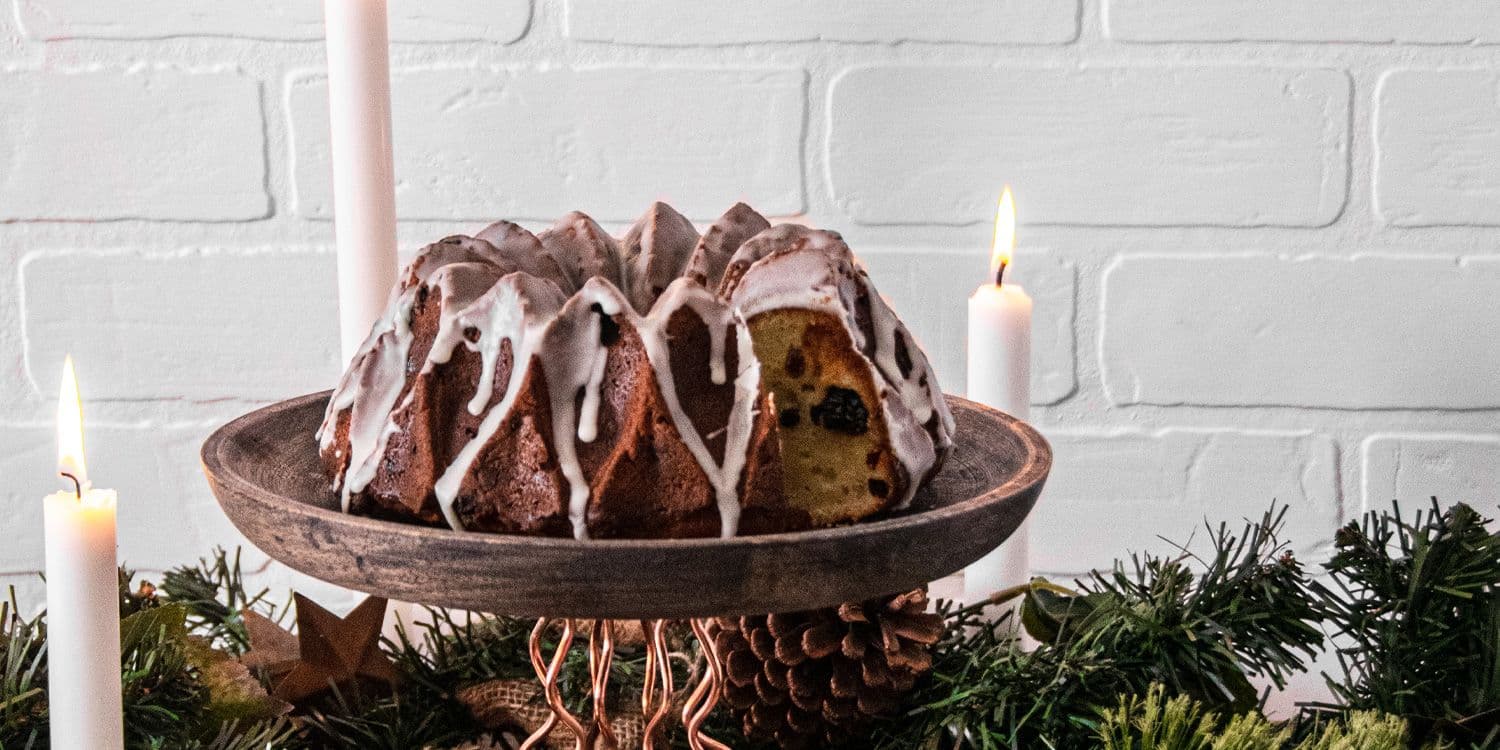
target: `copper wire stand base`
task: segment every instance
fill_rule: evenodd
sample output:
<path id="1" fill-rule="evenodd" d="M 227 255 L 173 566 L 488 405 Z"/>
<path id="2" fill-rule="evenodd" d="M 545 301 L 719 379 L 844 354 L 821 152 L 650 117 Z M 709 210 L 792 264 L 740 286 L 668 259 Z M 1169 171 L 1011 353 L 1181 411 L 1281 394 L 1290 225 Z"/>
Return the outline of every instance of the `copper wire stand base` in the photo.
<path id="1" fill-rule="evenodd" d="M 616 750 L 619 746 L 609 720 L 607 692 L 614 651 L 614 626 L 611 620 L 540 619 L 531 633 L 529 645 L 530 658 L 552 713 L 545 723 L 522 744 L 521 750 L 542 748 L 559 723 L 567 727 L 575 739 L 575 750 Z M 674 706 L 674 682 L 665 629 L 667 620 L 647 620 L 641 622 L 645 638 L 646 662 L 641 706 L 643 719 L 642 748 L 648 750 L 665 747 L 666 722 Z M 691 750 L 731 750 L 726 745 L 705 735 L 702 727 L 721 698 L 724 674 L 717 646 L 709 631 L 707 619 L 692 619 L 691 628 L 702 647 L 703 660 L 707 663 L 697 684 L 682 705 L 681 718 Z M 575 639 L 584 623 L 588 623 L 588 657 L 593 715 L 587 724 L 567 708 L 560 693 L 559 678 Z M 559 624 L 561 628 L 556 649 L 548 661 L 543 654 L 543 640 L 550 629 Z"/>

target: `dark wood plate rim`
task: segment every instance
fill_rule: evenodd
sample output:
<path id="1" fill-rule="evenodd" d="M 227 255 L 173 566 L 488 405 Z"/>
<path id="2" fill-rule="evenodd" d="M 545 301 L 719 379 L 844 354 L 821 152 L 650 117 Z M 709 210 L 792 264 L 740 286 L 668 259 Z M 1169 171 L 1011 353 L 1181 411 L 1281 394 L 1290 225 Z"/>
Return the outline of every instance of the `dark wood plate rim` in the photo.
<path id="1" fill-rule="evenodd" d="M 1051 446 L 1032 426 L 991 407 L 956 396 L 945 394 L 951 405 L 965 407 L 1000 422 L 1018 437 L 1028 451 L 1021 469 L 1006 482 L 972 498 L 937 507 L 904 511 L 880 518 L 841 526 L 792 532 L 725 538 L 579 540 L 567 538 L 476 533 L 367 518 L 325 508 L 307 500 L 279 495 L 245 478 L 226 457 L 226 447 L 239 435 L 280 412 L 304 408 L 311 401 L 327 402 L 332 390 L 309 394 L 273 404 L 238 417 L 212 433 L 202 446 L 200 456 L 205 470 L 217 481 L 233 485 L 236 491 L 268 504 L 341 524 L 436 541 L 492 542 L 512 548 L 568 549 L 573 548 L 667 550 L 705 547 L 768 546 L 795 545 L 813 541 L 829 542 L 876 533 L 918 522 L 933 523 L 950 517 L 966 515 L 985 505 L 1006 500 L 1044 482 L 1050 470 L 1053 456 Z"/>

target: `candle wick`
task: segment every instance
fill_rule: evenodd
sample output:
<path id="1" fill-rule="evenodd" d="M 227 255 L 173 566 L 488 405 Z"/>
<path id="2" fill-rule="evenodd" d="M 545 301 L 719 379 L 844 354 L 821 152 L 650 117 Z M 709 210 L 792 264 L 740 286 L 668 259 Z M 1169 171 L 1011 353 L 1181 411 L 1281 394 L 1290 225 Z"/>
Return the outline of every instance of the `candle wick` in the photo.
<path id="1" fill-rule="evenodd" d="M 1008 265 L 1009 264 L 1003 262 L 998 265 L 995 276 L 995 286 L 999 287 L 1003 285 L 1003 278 Z"/>
<path id="2" fill-rule="evenodd" d="M 65 477 L 72 481 L 75 487 L 75 494 L 80 502 L 82 501 L 81 484 L 78 478 L 73 474 L 66 472 L 60 472 L 60 475 Z"/>

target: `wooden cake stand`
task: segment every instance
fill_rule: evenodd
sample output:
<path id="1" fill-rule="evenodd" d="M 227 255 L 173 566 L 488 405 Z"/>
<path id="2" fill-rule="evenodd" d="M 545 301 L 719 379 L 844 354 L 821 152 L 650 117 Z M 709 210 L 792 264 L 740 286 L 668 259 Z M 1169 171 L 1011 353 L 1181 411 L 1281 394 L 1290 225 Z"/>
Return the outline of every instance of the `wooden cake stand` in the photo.
<path id="1" fill-rule="evenodd" d="M 578 748 L 615 747 L 604 705 L 613 645 L 611 620 L 641 619 L 647 635 L 647 684 L 642 698 L 646 748 L 652 748 L 672 707 L 673 680 L 663 631 L 667 620 L 689 620 L 709 663 L 681 713 L 694 749 L 727 747 L 703 735 L 700 728 L 719 699 L 723 676 L 708 617 L 806 610 L 908 590 L 953 573 L 987 553 L 1019 526 L 1035 503 L 1052 464 L 1051 448 L 1032 427 L 993 409 L 949 395 L 957 423 L 955 452 L 938 476 L 919 492 L 910 510 L 876 520 L 827 529 L 726 539 L 588 540 L 469 533 L 344 515 L 319 462 L 315 436 L 330 392 L 323 391 L 254 411 L 217 430 L 204 444 L 201 455 L 209 482 L 225 513 L 247 538 L 273 558 L 322 580 L 375 595 L 443 607 L 540 618 L 532 635 L 531 658 L 554 716 L 523 747 L 539 747 L 559 720 L 572 729 Z M 587 628 L 594 709 L 590 727 L 564 707 L 557 681 L 575 635 Z M 543 635 L 561 620 L 561 640 L 549 661 L 542 654 Z"/>

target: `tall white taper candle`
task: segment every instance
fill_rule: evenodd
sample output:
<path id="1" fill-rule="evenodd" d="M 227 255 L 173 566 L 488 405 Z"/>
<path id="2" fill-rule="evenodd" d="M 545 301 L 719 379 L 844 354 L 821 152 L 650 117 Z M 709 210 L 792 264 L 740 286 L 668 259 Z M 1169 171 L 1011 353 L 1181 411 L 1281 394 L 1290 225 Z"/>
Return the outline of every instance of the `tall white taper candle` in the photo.
<path id="1" fill-rule="evenodd" d="M 968 301 L 967 398 L 993 407 L 1022 420 L 1029 419 L 1030 385 L 1032 300 L 1020 286 L 1003 278 L 1014 244 L 1015 213 L 1008 187 L 1001 200 L 997 216 L 992 283 L 984 283 Z M 1027 582 L 1030 574 L 1029 549 L 1030 524 L 1028 519 L 997 549 L 966 568 L 964 576 L 964 598 L 966 602 L 978 601 L 996 591 Z"/>
<path id="2" fill-rule="evenodd" d="M 392 149 L 387 0 L 325 0 L 332 160 L 341 344 L 343 359 L 347 363 L 356 352 L 383 309 L 396 276 L 396 224 Z"/>
<path id="3" fill-rule="evenodd" d="M 58 470 L 78 483 L 44 499 L 48 648 L 48 698 L 51 747 L 55 750 L 117 750 L 123 746 L 123 728 L 119 601 L 116 553 L 116 492 L 90 488 L 84 461 L 80 403 L 71 359 L 66 360 L 58 410 Z"/>
<path id="4" fill-rule="evenodd" d="M 391 117 L 387 0 L 324 0 L 329 78 L 329 97 L 338 270 L 339 315 L 342 358 L 345 365 L 353 358 L 385 306 L 397 274 L 396 222 Z M 415 608 L 405 602 L 391 601 L 385 635 L 395 637 L 394 623 L 399 619 L 411 625 Z"/>

